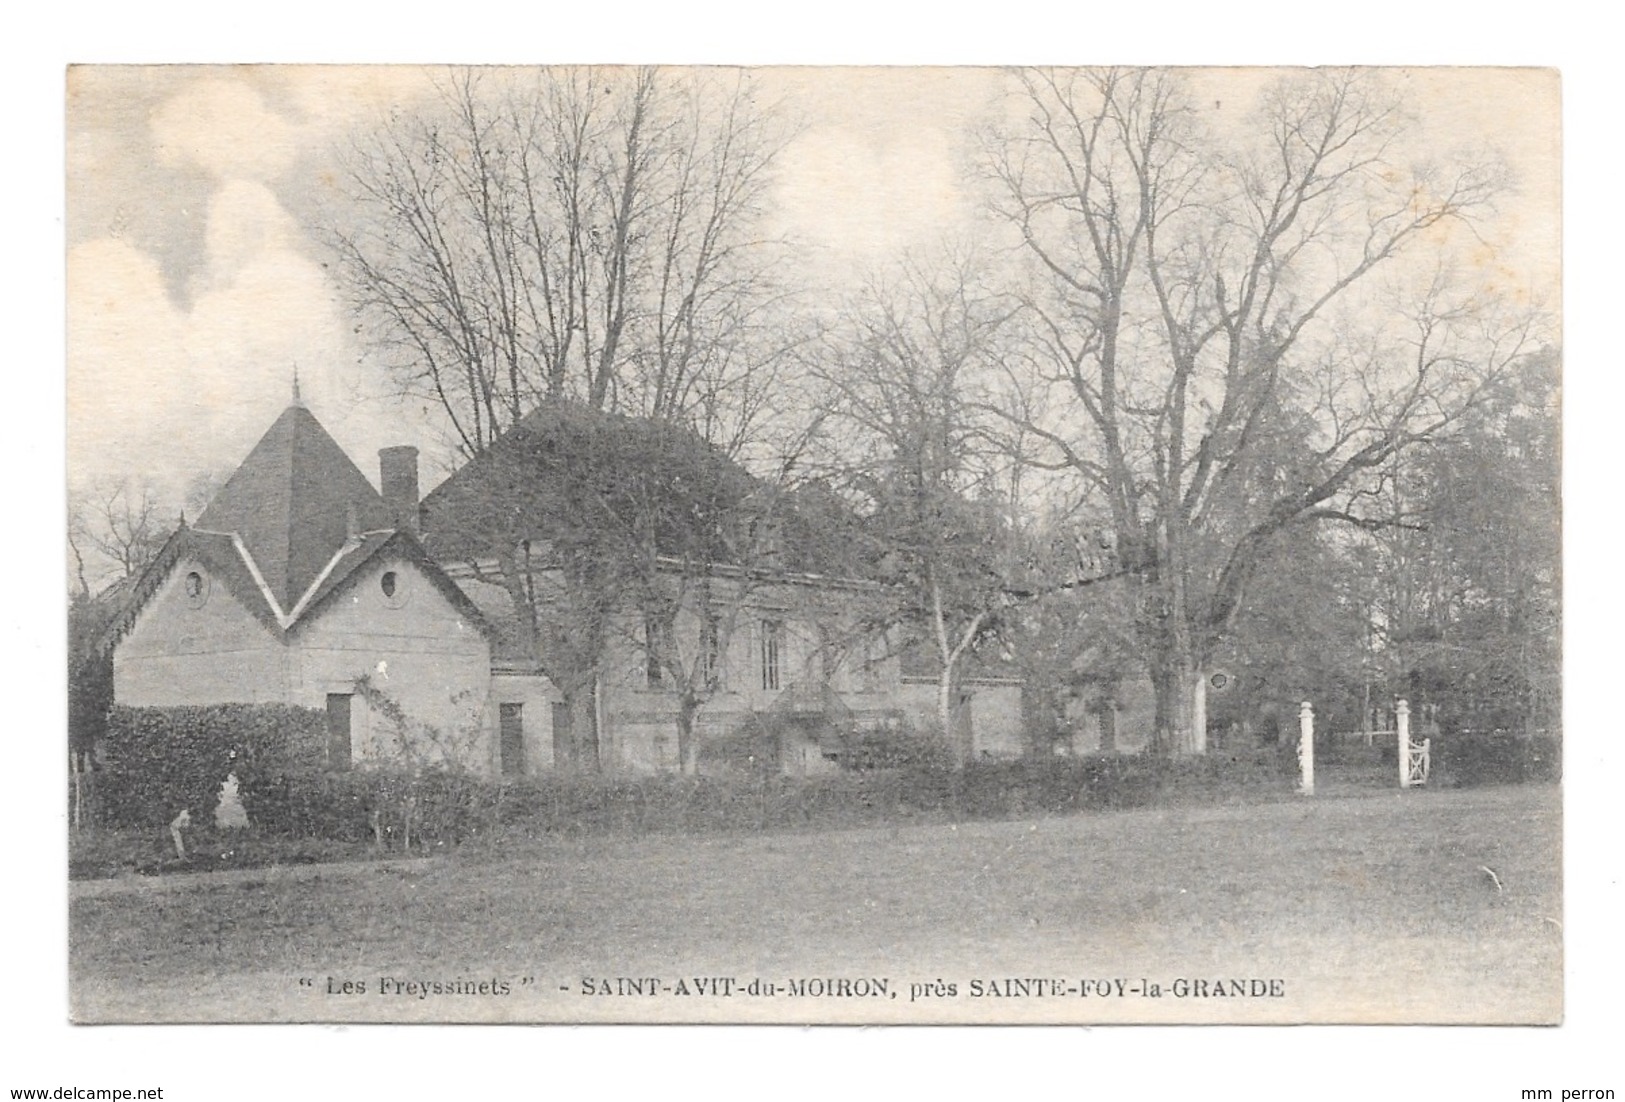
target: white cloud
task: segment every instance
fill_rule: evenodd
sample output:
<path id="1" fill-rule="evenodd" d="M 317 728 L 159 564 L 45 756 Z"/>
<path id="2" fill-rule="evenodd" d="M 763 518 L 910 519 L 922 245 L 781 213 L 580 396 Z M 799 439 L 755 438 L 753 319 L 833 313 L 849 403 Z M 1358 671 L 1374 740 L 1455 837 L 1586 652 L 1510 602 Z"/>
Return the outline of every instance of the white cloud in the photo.
<path id="1" fill-rule="evenodd" d="M 268 254 L 297 249 L 300 237 L 296 225 L 273 193 L 263 184 L 245 180 L 228 180 L 215 190 L 209 201 L 205 236 L 206 266 L 193 290 L 201 293 L 215 287 L 229 286 L 242 270 Z"/>
<path id="2" fill-rule="evenodd" d="M 311 404 L 335 432 L 354 415 L 353 390 L 358 382 L 355 354 L 333 289 L 321 267 L 303 254 L 293 222 L 264 185 L 236 179 L 216 190 L 208 211 L 206 263 L 189 310 L 179 310 L 168 295 L 157 260 L 126 242 L 105 237 L 77 245 L 69 254 L 69 478 L 75 483 L 128 472 L 151 476 L 173 493 L 198 471 L 230 469 L 288 402 L 294 365 L 303 367 L 302 387 Z"/>
<path id="3" fill-rule="evenodd" d="M 272 249 L 236 269 L 232 282 L 198 297 L 188 317 L 185 342 L 189 355 L 198 365 L 199 397 L 224 413 L 239 405 L 262 411 L 279 409 L 288 399 L 294 366 L 303 365 L 303 388 L 313 400 L 321 396 L 320 382 L 333 374 L 333 367 L 354 358 L 343 336 L 342 322 L 331 289 L 319 267 L 292 250 Z"/>
<path id="4" fill-rule="evenodd" d="M 195 436 L 169 418 L 161 427 L 150 414 L 154 395 L 184 394 L 191 390 L 192 365 L 185 348 L 185 320 L 169 300 L 156 260 L 128 244 L 108 237 L 83 243 L 69 251 L 67 263 L 68 310 L 67 434 L 70 479 L 78 484 L 101 475 L 145 470 L 145 462 L 169 436 L 169 447 L 185 451 Z"/>
<path id="5" fill-rule="evenodd" d="M 258 93 L 240 78 L 213 74 L 193 79 L 151 114 L 152 135 L 165 165 L 201 165 L 216 181 L 208 199 L 202 254 L 196 259 L 185 310 L 171 298 L 158 259 L 126 240 L 100 236 L 77 245 L 69 252 L 68 433 L 70 482 L 79 486 L 103 476 L 137 475 L 175 496 L 199 471 L 229 472 L 288 403 L 296 364 L 306 402 L 366 469 L 366 448 L 396 441 L 379 406 L 357 403 L 363 369 L 334 286 L 309 251 L 308 235 L 273 193 L 270 183 L 333 119 L 296 126 L 267 108 Z"/>
<path id="6" fill-rule="evenodd" d="M 276 73 L 285 77 L 285 89 L 312 135 L 335 137 L 360 120 L 382 115 L 391 109 L 432 94 L 432 80 L 437 71 L 413 66 L 335 66 L 278 68 Z"/>
<path id="7" fill-rule="evenodd" d="M 297 154 L 301 135 L 283 116 L 267 109 L 259 95 L 242 81 L 216 76 L 200 77 L 161 105 L 152 115 L 152 135 L 162 159 L 170 163 L 192 163 L 222 178 L 272 179 L 288 166 Z"/>

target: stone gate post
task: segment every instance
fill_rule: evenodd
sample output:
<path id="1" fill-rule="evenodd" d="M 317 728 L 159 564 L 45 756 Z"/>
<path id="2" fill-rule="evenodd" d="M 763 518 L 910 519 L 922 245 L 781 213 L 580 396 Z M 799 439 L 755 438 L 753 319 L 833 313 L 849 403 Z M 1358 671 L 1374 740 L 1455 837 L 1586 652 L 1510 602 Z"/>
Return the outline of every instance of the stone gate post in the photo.
<path id="1" fill-rule="evenodd" d="M 1400 698 L 1395 705 L 1400 784 L 1402 788 L 1410 788 L 1410 715 L 1408 701 Z"/>
<path id="2" fill-rule="evenodd" d="M 1311 702 L 1305 701 L 1300 706 L 1300 739 L 1298 751 L 1301 776 L 1300 792 L 1305 795 L 1314 795 L 1314 716 Z"/>

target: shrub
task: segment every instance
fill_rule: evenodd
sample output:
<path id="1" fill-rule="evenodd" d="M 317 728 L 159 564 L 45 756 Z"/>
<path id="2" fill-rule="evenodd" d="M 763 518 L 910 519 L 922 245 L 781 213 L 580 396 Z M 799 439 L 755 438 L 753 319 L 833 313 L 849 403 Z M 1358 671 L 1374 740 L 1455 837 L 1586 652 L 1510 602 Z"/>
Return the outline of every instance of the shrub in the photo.
<path id="1" fill-rule="evenodd" d="M 370 841 L 384 846 L 407 849 L 459 843 L 498 824 L 505 786 L 456 769 L 432 768 L 415 772 L 384 766 L 339 772 L 303 771 L 287 778 L 282 813 L 266 824 L 269 829 L 302 836 L 348 842 Z"/>
<path id="2" fill-rule="evenodd" d="M 902 718 L 892 723 L 855 729 L 848 732 L 843 740 L 839 761 L 843 768 L 863 771 L 883 769 L 946 769 L 950 764 L 947 740 L 942 737 L 939 728 L 929 726 L 921 728 Z"/>
<path id="3" fill-rule="evenodd" d="M 701 741 L 699 752 L 700 767 L 706 774 L 732 774 L 746 776 L 766 776 L 777 772 L 780 766 L 781 745 L 790 734 L 791 723 L 784 717 L 762 713 L 748 716 L 745 720 Z"/>
<path id="4" fill-rule="evenodd" d="M 1523 736 L 1505 732 L 1484 733 L 1460 732 L 1434 737 L 1432 744 L 1432 769 L 1444 782 L 1465 787 L 1556 780 L 1561 776 L 1561 740 L 1549 735 Z"/>
<path id="5" fill-rule="evenodd" d="M 371 812 L 378 803 L 379 782 L 371 770 L 332 772 L 310 769 L 292 773 L 285 780 L 277 815 L 258 822 L 263 828 L 280 833 L 349 842 L 374 840 Z"/>
<path id="6" fill-rule="evenodd" d="M 276 817 L 276 805 L 291 773 L 314 767 L 323 751 L 327 721 L 321 711 L 284 705 L 221 705 L 151 708 L 115 707 L 109 715 L 106 736 L 107 775 L 100 792 L 101 806 L 109 826 L 151 826 L 167 823 L 185 808 L 198 823 L 211 822 L 223 781 L 235 772 L 240 796 L 251 822 Z"/>
<path id="7" fill-rule="evenodd" d="M 1074 757 L 969 763 L 961 774 L 942 768 L 903 771 L 903 801 L 909 806 L 935 814 L 948 813 L 967 818 L 1000 818 L 1025 815 L 1068 814 L 1091 809 L 1124 809 L 1170 800 L 1208 800 L 1237 792 L 1281 790 L 1288 785 L 1272 753 L 1255 754 L 1248 752 L 1169 759 L 1151 755 L 1103 753 Z"/>

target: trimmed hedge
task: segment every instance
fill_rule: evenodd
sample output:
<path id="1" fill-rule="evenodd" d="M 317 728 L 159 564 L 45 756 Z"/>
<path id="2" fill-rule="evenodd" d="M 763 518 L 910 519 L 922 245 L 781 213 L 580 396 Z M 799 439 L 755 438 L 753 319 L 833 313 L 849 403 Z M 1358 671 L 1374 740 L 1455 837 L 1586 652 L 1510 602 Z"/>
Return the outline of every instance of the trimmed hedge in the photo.
<path id="1" fill-rule="evenodd" d="M 1037 814 L 1069 814 L 1084 810 L 1133 808 L 1161 802 L 1204 801 L 1244 791 L 1266 792 L 1287 790 L 1290 786 L 1274 754 L 1236 755 L 1217 753 L 1198 757 L 1167 758 L 1140 754 L 1096 754 L 1073 758 L 970 763 L 961 774 L 945 769 L 910 772 L 910 798 L 925 809 L 970 818 L 997 818 Z"/>
<path id="2" fill-rule="evenodd" d="M 905 720 L 895 725 L 852 729 L 841 742 L 841 763 L 844 768 L 858 770 L 895 769 L 940 769 L 950 767 L 950 757 L 947 741 L 932 727 L 919 728 Z"/>
<path id="3" fill-rule="evenodd" d="M 100 803 L 107 826 L 146 827 L 166 824 L 185 808 L 198 823 L 211 823 L 225 777 L 237 774 L 239 796 L 252 823 L 259 820 L 279 797 L 290 773 L 315 768 L 321 761 L 326 733 L 325 712 L 285 705 L 219 705 L 149 708 L 115 707 L 109 714 L 105 740 L 106 776 L 100 787 Z"/>
<path id="4" fill-rule="evenodd" d="M 428 773 L 413 777 L 371 769 L 313 779 L 286 825 L 294 832 L 352 842 L 374 836 L 369 816 L 376 810 L 385 846 L 428 846 L 454 844 L 495 833 L 595 835 L 659 833 L 717 833 L 850 828 L 877 824 L 1069 814 L 1085 810 L 1144 806 L 1165 801 L 1207 802 L 1245 792 L 1264 794 L 1291 790 L 1272 756 L 1245 759 L 1222 756 L 1173 760 L 1131 755 L 1095 755 L 1086 758 L 973 763 L 962 772 L 939 768 L 853 770 L 803 778 L 772 775 L 602 777 L 557 775 L 496 782 L 456 773 Z"/>
<path id="5" fill-rule="evenodd" d="M 298 836 L 350 842 L 372 841 L 390 848 L 418 848 L 457 843 L 492 827 L 504 786 L 462 771 L 432 769 L 416 773 L 390 767 L 365 767 L 343 772 L 300 771 L 289 775 L 284 786 L 258 823 L 263 829 Z"/>
<path id="6" fill-rule="evenodd" d="M 551 776 L 499 781 L 444 767 L 414 772 L 385 765 L 329 773 L 321 768 L 326 732 L 325 712 L 277 705 L 224 705 L 207 707 L 115 710 L 108 730 L 107 825 L 149 827 L 166 823 L 184 806 L 201 825 L 211 822 L 221 783 L 233 772 L 252 827 L 260 833 L 344 843 L 374 843 L 388 849 L 419 849 L 453 845 L 502 830 L 533 834 L 702 833 L 842 828 L 890 822 L 990 819 L 1143 806 L 1157 802 L 1212 801 L 1244 792 L 1267 793 L 1291 787 L 1279 760 L 1271 753 L 1166 759 L 1147 755 L 1096 754 L 1085 757 L 973 762 L 960 772 L 931 761 L 875 767 L 888 753 L 864 757 L 865 767 L 804 778 L 731 770 L 719 776 Z"/>
<path id="7" fill-rule="evenodd" d="M 495 808 L 499 825 L 525 833 L 613 834 L 618 833 L 712 833 L 856 826 L 910 818 L 916 810 L 907 801 L 903 773 L 872 772 L 799 778 L 780 776 L 656 776 L 633 778 L 564 777 L 531 778 L 504 786 Z"/>

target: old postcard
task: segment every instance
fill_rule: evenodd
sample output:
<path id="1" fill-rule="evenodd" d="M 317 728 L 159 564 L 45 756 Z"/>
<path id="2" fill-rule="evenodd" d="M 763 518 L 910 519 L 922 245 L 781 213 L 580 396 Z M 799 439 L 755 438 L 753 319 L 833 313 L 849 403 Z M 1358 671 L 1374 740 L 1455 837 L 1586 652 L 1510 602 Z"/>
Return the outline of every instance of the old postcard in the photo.
<path id="1" fill-rule="evenodd" d="M 1538 69 L 513 68 L 76 66 L 67 75 L 70 989 L 78 1022 L 1554 1024 L 1563 1019 L 1559 76 Z"/>

